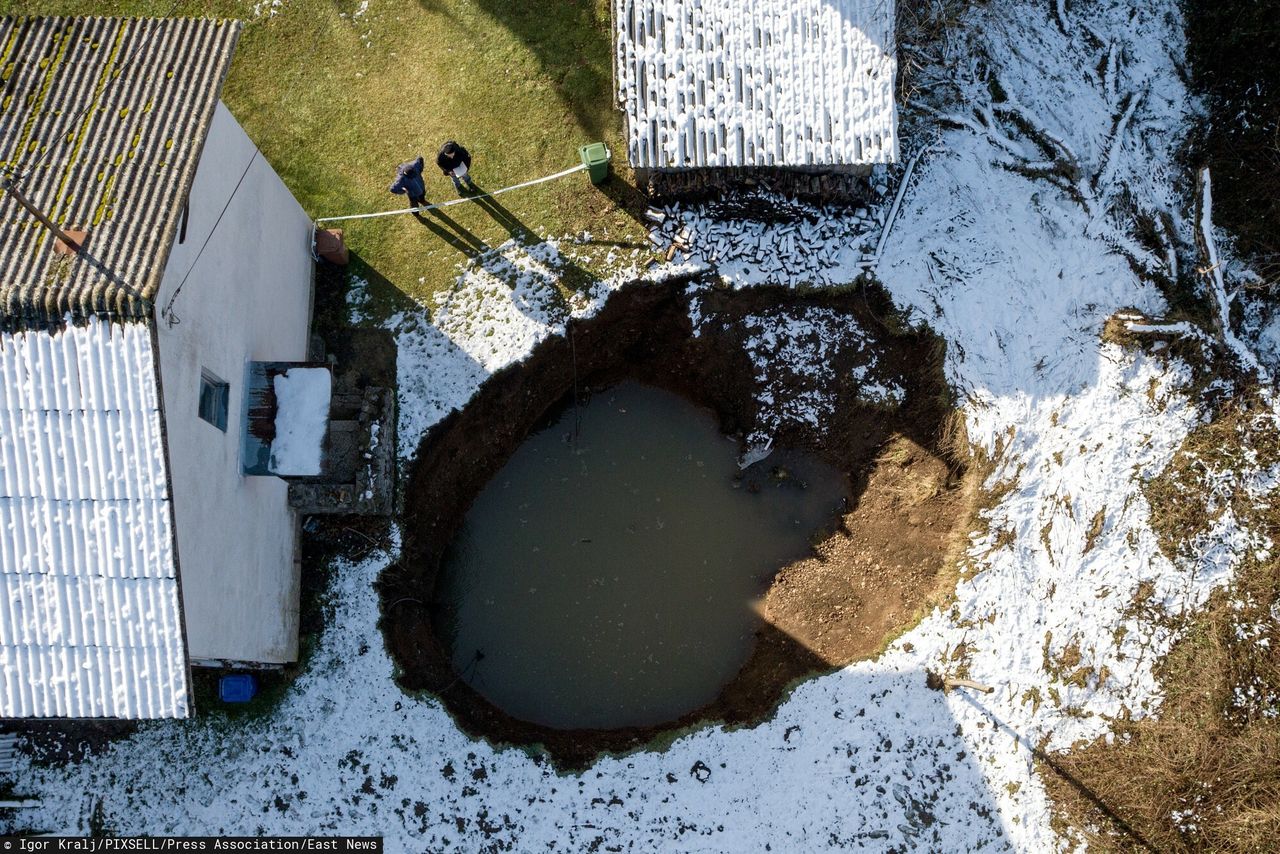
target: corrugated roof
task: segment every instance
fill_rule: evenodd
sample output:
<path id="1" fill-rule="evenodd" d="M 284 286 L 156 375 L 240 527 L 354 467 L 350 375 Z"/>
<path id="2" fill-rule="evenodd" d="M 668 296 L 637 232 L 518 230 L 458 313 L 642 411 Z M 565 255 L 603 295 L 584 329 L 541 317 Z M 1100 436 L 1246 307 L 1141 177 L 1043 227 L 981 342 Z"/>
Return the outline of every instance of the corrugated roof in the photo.
<path id="1" fill-rule="evenodd" d="M 898 157 L 894 95 L 896 68 L 895 3 L 885 0 L 614 0 L 617 96 L 627 118 L 629 159 L 635 168 L 768 167 L 832 167 L 891 162 Z"/>
<path id="2" fill-rule="evenodd" d="M 72 257 L 53 253 L 53 237 L 7 194 L 0 194 L 0 319 L 60 320 L 68 311 L 80 316 L 106 311 L 119 316 L 144 316 L 157 288 L 239 32 L 239 23 L 196 19 L 4 18 L 0 20 L 0 167 L 27 176 L 19 186 L 36 206 L 62 227 L 89 229 L 84 254 Z"/>
<path id="3" fill-rule="evenodd" d="M 0 717 L 98 717 L 131 718 L 184 717 L 189 714 L 187 667 L 172 532 L 169 492 L 150 325 L 139 322 L 116 324 L 94 318 L 83 325 L 68 325 L 58 331 L 0 332 Z"/>

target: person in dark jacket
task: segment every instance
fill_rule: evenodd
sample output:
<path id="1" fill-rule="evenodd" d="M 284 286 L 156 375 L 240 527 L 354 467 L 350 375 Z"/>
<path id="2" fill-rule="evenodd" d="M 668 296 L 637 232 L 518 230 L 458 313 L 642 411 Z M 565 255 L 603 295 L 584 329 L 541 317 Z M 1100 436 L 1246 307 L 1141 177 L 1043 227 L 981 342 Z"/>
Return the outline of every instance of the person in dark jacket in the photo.
<path id="1" fill-rule="evenodd" d="M 425 184 L 423 177 L 424 158 L 420 155 L 416 160 L 400 164 L 396 171 L 396 177 L 389 187 L 389 191 L 394 194 L 408 194 L 410 208 L 426 207 Z"/>
<path id="2" fill-rule="evenodd" d="M 448 140 L 441 148 L 437 156 L 437 164 L 444 174 L 451 178 L 456 189 L 460 195 L 464 193 L 464 184 L 470 191 L 474 192 L 478 189 L 470 177 L 471 156 L 466 149 L 453 140 Z"/>

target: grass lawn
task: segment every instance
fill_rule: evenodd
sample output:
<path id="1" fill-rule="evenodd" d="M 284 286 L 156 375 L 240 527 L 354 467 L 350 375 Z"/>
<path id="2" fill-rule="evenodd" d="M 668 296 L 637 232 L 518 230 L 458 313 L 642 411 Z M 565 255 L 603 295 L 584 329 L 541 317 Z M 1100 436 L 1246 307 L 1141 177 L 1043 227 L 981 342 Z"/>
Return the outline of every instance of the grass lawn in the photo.
<path id="1" fill-rule="evenodd" d="M 355 273 L 369 279 L 376 309 L 390 310 L 404 293 L 420 300 L 449 287 L 472 246 L 495 247 L 523 230 L 553 236 L 590 231 L 600 247 L 615 242 L 639 246 L 645 243 L 622 141 L 622 120 L 612 97 L 610 18 L 608 0 L 341 0 L 281 0 L 274 16 L 253 14 L 253 2 L 180 2 L 175 15 L 240 18 L 246 22 L 223 100 L 312 217 L 388 210 L 406 205 L 406 198 L 386 192 L 396 164 L 422 154 L 428 159 L 428 199 L 435 202 L 456 197 L 450 181 L 433 168 L 434 153 L 445 139 L 456 138 L 474 154 L 473 177 L 482 188 L 495 189 L 558 171 L 578 163 L 577 146 L 604 140 L 615 153 L 616 175 L 598 189 L 582 174 L 498 197 L 507 214 L 498 216 L 475 203 L 453 206 L 426 226 L 407 215 L 344 224 Z M 166 15 L 169 0 L 0 0 L 0 14 Z M 625 200 L 630 214 L 614 200 Z"/>

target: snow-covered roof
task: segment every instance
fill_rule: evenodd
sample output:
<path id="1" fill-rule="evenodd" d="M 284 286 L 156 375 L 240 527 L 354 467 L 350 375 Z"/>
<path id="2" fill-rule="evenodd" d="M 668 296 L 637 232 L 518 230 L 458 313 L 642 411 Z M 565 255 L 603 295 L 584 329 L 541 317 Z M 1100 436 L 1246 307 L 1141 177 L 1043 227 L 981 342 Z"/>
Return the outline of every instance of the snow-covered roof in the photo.
<path id="1" fill-rule="evenodd" d="M 321 474 L 323 445 L 328 428 L 331 396 L 331 373 L 326 367 L 295 367 L 273 377 L 273 386 L 277 407 L 274 423 L 275 433 L 270 449 L 270 470 L 275 474 L 291 476 L 313 476 Z"/>
<path id="2" fill-rule="evenodd" d="M 630 162 L 636 168 L 849 166 L 890 162 L 897 158 L 895 88 L 894 0 L 614 0 L 618 97 L 626 116 Z"/>
<path id="3" fill-rule="evenodd" d="M 187 665 L 179 601 L 165 455 L 150 326 L 136 322 L 116 324 L 92 318 L 86 325 L 68 325 L 54 332 L 36 330 L 0 333 L 0 717 L 142 718 L 185 717 L 189 714 Z"/>
<path id="4" fill-rule="evenodd" d="M 103 310 L 120 316 L 144 316 L 157 290 L 240 29 L 237 22 L 189 19 L 23 18 L 0 18 L 0 169 L 23 177 L 18 186 L 33 204 L 62 227 L 89 230 L 84 254 L 71 257 L 52 252 L 54 237 L 5 192 L 0 196 L 0 321 L 7 317 L 58 321 L 67 311 L 82 316 Z"/>

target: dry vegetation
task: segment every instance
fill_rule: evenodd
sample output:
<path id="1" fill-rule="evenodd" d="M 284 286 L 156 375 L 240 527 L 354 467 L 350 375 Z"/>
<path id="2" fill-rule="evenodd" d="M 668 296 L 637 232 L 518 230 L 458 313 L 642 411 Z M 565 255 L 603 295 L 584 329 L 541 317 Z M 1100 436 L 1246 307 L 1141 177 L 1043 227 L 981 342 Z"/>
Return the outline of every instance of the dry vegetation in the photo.
<path id="1" fill-rule="evenodd" d="M 1153 526 L 1165 554 L 1186 572 L 1204 555 L 1204 535 L 1228 512 L 1253 536 L 1230 583 L 1193 614 L 1166 614 L 1147 589 L 1134 602 L 1135 613 L 1175 629 L 1181 638 L 1157 668 L 1165 696 L 1157 716 L 1116 721 L 1113 744 L 1098 742 L 1060 757 L 1040 756 L 1045 780 L 1059 808 L 1059 829 L 1069 836 L 1082 837 L 1096 850 L 1268 852 L 1277 850 L 1280 833 L 1280 557 L 1280 508 L 1271 497 L 1258 498 L 1238 472 L 1280 470 L 1280 436 L 1264 402 L 1248 393 L 1219 405 L 1211 422 L 1192 432 L 1165 472 L 1146 486 Z M 1192 159 L 1212 166 L 1218 219 L 1262 277 L 1263 288 L 1274 287 L 1280 273 L 1280 20 L 1278 0 L 1190 0 L 1186 6 L 1193 82 L 1206 99 L 1209 121 L 1193 144 Z M 1172 341 L 1166 352 L 1203 367 L 1207 354 L 1184 342 Z M 1174 309 L 1196 302 L 1185 287 L 1169 294 Z M 1111 323 L 1107 332 L 1122 346 L 1138 343 Z M 1200 396 L 1210 372 L 1201 367 L 1189 393 Z M 1196 319 L 1196 312 L 1175 311 L 1169 319 Z"/>
<path id="2" fill-rule="evenodd" d="M 898 0 L 896 7 L 896 25 L 899 47 L 899 64 L 897 85 L 898 102 L 903 109 L 902 122 L 909 125 L 912 121 L 915 111 L 909 109 L 920 96 L 926 95 L 935 81 L 929 79 L 928 71 L 945 67 L 943 48 L 953 29 L 959 25 L 962 17 L 971 7 L 984 4 L 987 0 Z"/>
<path id="3" fill-rule="evenodd" d="M 1073 828 L 1097 850 L 1219 851 L 1242 852 L 1274 851 L 1280 832 L 1280 563 L 1274 551 L 1280 540 L 1280 506 L 1252 496 L 1244 483 L 1221 472 L 1280 465 L 1280 434 L 1257 400 L 1245 399 L 1228 404 L 1211 422 L 1191 433 L 1166 471 L 1147 486 L 1154 526 L 1165 553 L 1181 567 L 1190 566 L 1199 539 L 1225 513 L 1234 513 L 1246 527 L 1266 539 L 1250 545 L 1232 584 L 1215 594 L 1205 608 L 1193 615 L 1164 614 L 1149 601 L 1135 601 L 1135 607 L 1182 630 L 1182 638 L 1158 668 L 1167 695 L 1156 717 L 1116 721 L 1114 744 L 1099 743 L 1047 760 L 1044 778 L 1060 809 L 1061 829 Z"/>

